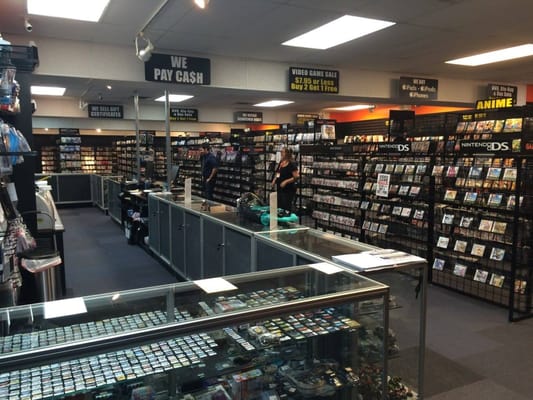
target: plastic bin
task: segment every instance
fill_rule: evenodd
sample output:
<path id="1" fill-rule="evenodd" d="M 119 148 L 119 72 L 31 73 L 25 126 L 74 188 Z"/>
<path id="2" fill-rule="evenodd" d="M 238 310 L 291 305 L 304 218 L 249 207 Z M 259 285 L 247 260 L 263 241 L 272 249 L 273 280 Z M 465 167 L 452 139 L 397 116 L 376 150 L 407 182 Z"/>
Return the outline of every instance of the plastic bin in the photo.
<path id="1" fill-rule="evenodd" d="M 62 262 L 58 252 L 54 250 L 37 248 L 27 252 L 20 254 L 21 266 L 24 272 L 22 289 L 25 302 L 42 302 L 55 300 L 59 298 L 61 292 L 59 275 L 57 266 L 61 265 Z"/>

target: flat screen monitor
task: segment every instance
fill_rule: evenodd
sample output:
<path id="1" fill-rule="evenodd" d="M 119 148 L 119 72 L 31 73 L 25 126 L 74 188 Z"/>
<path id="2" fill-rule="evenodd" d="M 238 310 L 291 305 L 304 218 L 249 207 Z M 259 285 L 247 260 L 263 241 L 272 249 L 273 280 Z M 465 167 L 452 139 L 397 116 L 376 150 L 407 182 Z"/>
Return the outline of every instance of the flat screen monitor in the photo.
<path id="1" fill-rule="evenodd" d="M 171 186 L 176 186 L 178 185 L 179 171 L 179 165 L 172 165 L 170 174 L 171 182 Z"/>

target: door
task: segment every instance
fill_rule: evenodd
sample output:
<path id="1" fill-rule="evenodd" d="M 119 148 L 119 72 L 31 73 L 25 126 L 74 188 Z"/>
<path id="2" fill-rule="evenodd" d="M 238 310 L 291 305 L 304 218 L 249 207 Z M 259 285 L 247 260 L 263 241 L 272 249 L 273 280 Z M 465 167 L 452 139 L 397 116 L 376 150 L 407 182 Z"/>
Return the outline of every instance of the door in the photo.
<path id="1" fill-rule="evenodd" d="M 152 196 L 148 196 L 148 214 L 149 246 L 152 251 L 159 256 L 160 252 L 159 227 L 159 200 Z"/>
<path id="2" fill-rule="evenodd" d="M 223 268 L 224 266 L 224 230 L 223 225 L 217 222 L 214 222 L 208 219 L 203 219 L 203 240 L 204 244 L 203 249 L 203 278 L 217 277 L 225 274 Z"/>
<path id="3" fill-rule="evenodd" d="M 225 232 L 225 275 L 230 275 L 251 272 L 251 236 L 241 232 L 226 227 Z"/>
<path id="4" fill-rule="evenodd" d="M 171 257 L 170 264 L 173 269 L 181 275 L 185 277 L 185 231 L 184 214 L 183 210 L 174 206 L 170 208 L 171 249 L 170 251 Z"/>
<path id="5" fill-rule="evenodd" d="M 202 247 L 201 238 L 202 240 L 201 229 L 201 221 L 200 216 L 186 212 L 184 213 L 185 228 L 185 277 L 188 279 L 200 279 L 202 275 L 201 267 Z"/>
<path id="6" fill-rule="evenodd" d="M 159 222 L 159 241 L 160 257 L 169 264 L 170 262 L 170 206 L 167 202 L 159 201 L 159 214 L 158 218 Z"/>

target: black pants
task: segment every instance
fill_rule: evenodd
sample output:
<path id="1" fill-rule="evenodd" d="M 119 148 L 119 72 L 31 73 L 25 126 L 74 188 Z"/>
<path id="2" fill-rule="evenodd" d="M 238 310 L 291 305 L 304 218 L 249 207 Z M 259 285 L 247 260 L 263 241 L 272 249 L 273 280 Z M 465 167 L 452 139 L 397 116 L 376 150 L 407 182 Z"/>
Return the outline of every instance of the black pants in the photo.
<path id="1" fill-rule="evenodd" d="M 213 194 L 216 181 L 212 179 L 212 180 L 208 181 L 210 182 L 204 181 L 204 194 L 205 198 L 209 200 L 213 200 Z"/>
<path id="2" fill-rule="evenodd" d="M 296 192 L 293 190 L 288 190 L 278 189 L 277 194 L 278 208 L 281 208 L 285 210 L 293 212 L 292 211 L 292 207 L 293 205 Z"/>

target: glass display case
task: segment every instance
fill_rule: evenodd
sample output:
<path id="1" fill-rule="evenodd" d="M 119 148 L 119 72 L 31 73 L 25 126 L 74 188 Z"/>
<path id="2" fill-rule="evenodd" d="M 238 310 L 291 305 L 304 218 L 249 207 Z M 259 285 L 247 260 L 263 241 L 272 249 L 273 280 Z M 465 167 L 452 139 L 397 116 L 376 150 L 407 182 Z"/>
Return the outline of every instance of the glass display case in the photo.
<path id="1" fill-rule="evenodd" d="M 328 263 L 323 263 L 190 282 L 0 309 L 1 330 L 0 345 L 0 399 L 184 399 L 297 399 L 325 397 L 335 399 L 407 398 L 412 395 L 402 382 L 389 374 L 386 354 L 388 334 L 387 286 Z"/>
<path id="2" fill-rule="evenodd" d="M 427 261 L 407 255 L 403 260 L 408 262 L 391 264 L 363 270 L 347 263 L 336 261 L 337 264 L 365 275 L 390 286 L 388 343 L 389 373 L 393 376 L 398 376 L 421 397 L 423 397 L 426 323 Z M 338 256 L 371 253 L 383 253 L 393 255 L 392 250 L 384 249 L 313 229 L 297 229 L 256 234 L 256 264 L 257 270 L 282 267 L 286 265 L 296 265 L 314 263 L 325 261 L 339 260 Z M 414 259 L 418 261 L 406 261 Z"/>
<path id="3" fill-rule="evenodd" d="M 254 233 L 267 231 L 271 229 L 256 220 L 249 218 L 238 212 L 236 208 L 196 197 L 189 203 L 185 203 L 183 195 L 179 196 L 169 193 L 150 193 L 148 197 L 149 235 L 149 244 L 151 251 L 181 277 L 187 279 L 198 279 L 244 273 L 254 270 L 252 262 L 255 256 L 254 241 Z M 291 229 L 299 226 L 292 223 L 280 224 L 279 229 Z"/>

